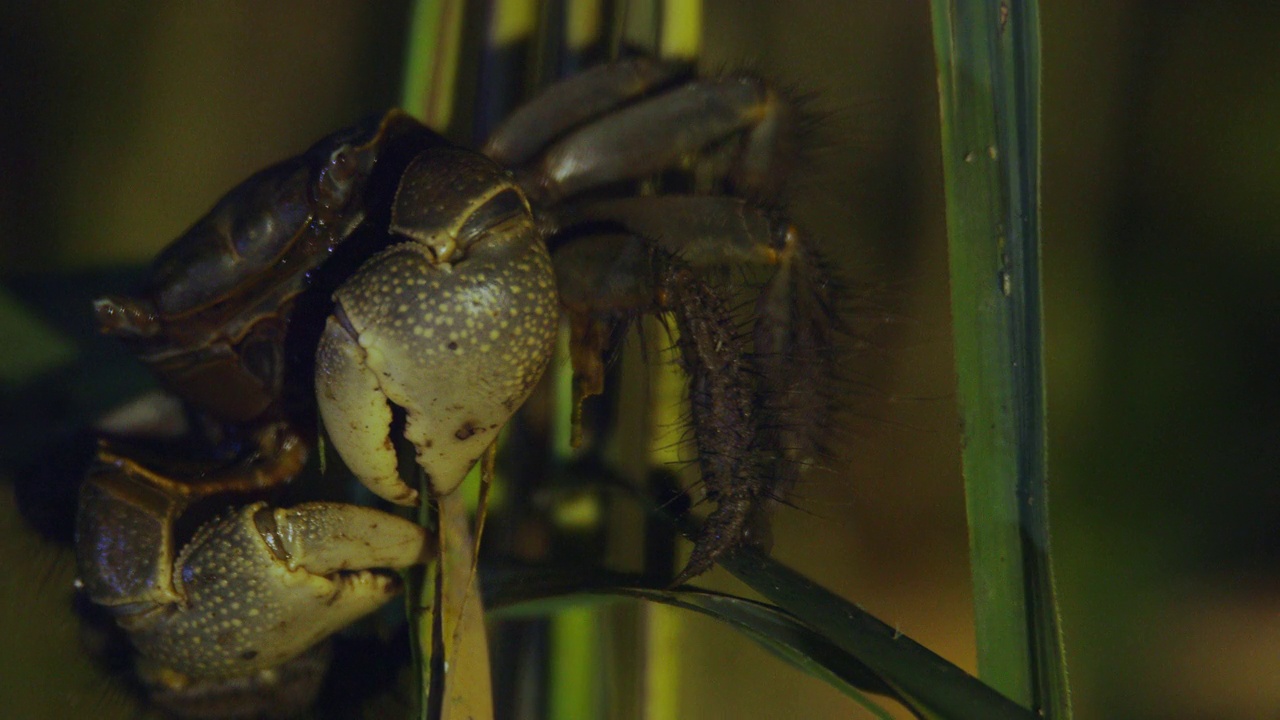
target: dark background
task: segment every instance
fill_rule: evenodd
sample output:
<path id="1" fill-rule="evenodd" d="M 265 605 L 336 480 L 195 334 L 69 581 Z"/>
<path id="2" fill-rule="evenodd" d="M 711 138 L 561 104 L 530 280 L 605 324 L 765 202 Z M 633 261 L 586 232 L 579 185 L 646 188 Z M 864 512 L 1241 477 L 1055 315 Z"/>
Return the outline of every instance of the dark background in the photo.
<path id="1" fill-rule="evenodd" d="M 1280 321 L 1280 6 L 1268 2 L 1042 2 L 1044 117 L 1044 265 L 1055 554 L 1078 718 L 1263 718 L 1280 711 L 1280 500 L 1277 357 Z M 74 363 L 78 350 L 43 329 L 73 326 L 82 306 L 38 301 L 19 291 L 33 276 L 138 265 L 195 220 L 231 185 L 333 129 L 396 103 L 404 38 L 404 4 L 308 3 L 5 3 L 0 9 L 0 330 L 0 387 L 9 399 Z M 706 68 L 751 67 L 815 96 L 811 106 L 823 117 L 800 175 L 794 212 L 851 279 L 890 311 L 855 366 L 872 391 L 848 398 L 853 417 L 846 450 L 797 491 L 797 507 L 778 516 L 776 554 L 961 665 L 972 668 L 974 651 L 950 347 L 942 189 L 929 13 L 925 2 L 708 2 L 704 24 Z M 119 690 L 88 668 L 67 603 L 73 573 L 68 554 L 28 533 L 6 493 L 0 495 L 0 705 L 10 717 L 120 716 L 127 710 Z M 702 620 L 687 620 L 680 696 L 683 717 L 771 716 L 844 717 L 860 711 L 835 691 L 780 666 L 745 640 Z M 36 437 L 64 401 L 53 391 L 0 419 L 6 437 Z"/>

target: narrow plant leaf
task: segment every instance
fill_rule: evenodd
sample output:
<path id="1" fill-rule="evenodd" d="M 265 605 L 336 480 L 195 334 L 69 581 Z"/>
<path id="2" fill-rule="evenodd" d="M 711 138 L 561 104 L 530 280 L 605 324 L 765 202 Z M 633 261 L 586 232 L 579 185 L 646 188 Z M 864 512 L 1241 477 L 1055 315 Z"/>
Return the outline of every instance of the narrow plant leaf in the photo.
<path id="1" fill-rule="evenodd" d="M 693 590 L 680 591 L 635 589 L 618 593 L 701 613 L 727 623 L 771 653 L 803 672 L 826 682 L 857 702 L 877 717 L 888 718 L 890 714 L 862 690 L 901 700 L 891 686 L 881 680 L 864 665 L 788 614 L 775 607 L 732 596 Z"/>
<path id="2" fill-rule="evenodd" d="M 1047 506 L 1044 382 L 1039 240 L 1039 37 L 1037 3 L 1033 0 L 1007 3 L 933 0 L 933 29 L 939 82 L 958 393 L 964 427 L 963 462 L 969 523 L 980 675 L 1000 691 L 1049 718 L 1071 717 L 1062 641 L 1053 588 Z"/>
<path id="3" fill-rule="evenodd" d="M 865 666 L 921 717 L 954 720 L 1036 720 L 1034 714 L 864 610 L 754 548 L 745 547 L 721 557 L 718 563 L 755 591 L 794 617 Z M 597 482 L 619 491 L 619 495 L 640 504 L 652 518 L 691 538 L 699 535 L 698 521 L 689 516 L 675 517 L 669 507 L 657 505 L 617 479 L 604 474 Z M 495 582 L 492 598 L 500 604 L 515 591 L 529 597 L 549 597 L 554 592 L 531 592 L 527 579 L 513 582 L 520 590 L 505 588 L 507 581 Z"/>
<path id="4" fill-rule="evenodd" d="M 509 580 L 488 589 L 493 617 L 523 617 L 563 612 L 570 609 L 588 607 L 622 598 L 638 599 L 700 613 L 726 623 L 751 639 L 771 653 L 805 673 L 828 683 L 865 707 L 877 717 L 891 716 L 865 693 L 871 692 L 900 699 L 892 688 L 866 666 L 788 613 L 770 605 L 733 596 L 686 587 L 674 589 L 646 586 L 640 577 L 620 575 L 601 575 L 583 579 L 582 573 L 566 573 L 558 577 L 544 572 L 531 582 Z"/>
<path id="5" fill-rule="evenodd" d="M 878 677 L 897 690 L 902 699 L 920 714 L 951 719 L 996 720 L 1033 720 L 1036 716 L 890 626 L 793 570 L 754 549 L 743 549 L 721 559 L 720 564 L 754 590 L 794 615 L 828 640 L 866 665 Z"/>

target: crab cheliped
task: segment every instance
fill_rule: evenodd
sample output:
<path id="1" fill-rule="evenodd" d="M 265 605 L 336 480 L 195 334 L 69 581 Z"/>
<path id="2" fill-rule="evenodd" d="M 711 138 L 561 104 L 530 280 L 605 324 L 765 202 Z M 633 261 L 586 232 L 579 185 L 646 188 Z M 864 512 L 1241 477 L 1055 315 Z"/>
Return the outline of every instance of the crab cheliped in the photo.
<path id="1" fill-rule="evenodd" d="M 81 585 L 91 602 L 106 607 L 135 643 L 140 674 L 156 696 L 203 692 L 223 686 L 293 682 L 300 698 L 314 692 L 325 638 L 388 601 L 401 587 L 397 571 L 432 558 L 435 540 L 417 524 L 384 510 L 333 501 L 275 507 L 264 500 L 300 474 L 320 428 L 346 467 L 379 498 L 402 506 L 425 501 L 401 476 L 397 447 L 412 447 L 432 498 L 450 495 L 529 395 L 549 364 L 562 315 L 569 325 L 575 416 L 585 398 L 602 391 L 606 357 L 623 327 L 644 314 L 668 317 L 688 382 L 689 422 L 701 480 L 712 508 L 675 583 L 697 576 L 744 542 L 814 452 L 813 414 L 830 371 L 831 299 L 819 262 L 777 206 L 797 132 L 796 108 L 770 85 L 751 76 L 696 77 L 682 64 L 636 59 L 598 67 L 552 86 L 516 112 L 478 152 L 457 147 L 399 110 L 328 136 L 302 154 L 259 172 L 229 192 L 206 216 L 160 254 L 139 296 L 102 298 L 95 307 L 103 331 L 122 339 L 196 418 L 181 457 L 160 442 L 105 439 L 81 492 L 76 538 Z M 743 265 L 767 268 L 745 331 L 715 270 Z"/>

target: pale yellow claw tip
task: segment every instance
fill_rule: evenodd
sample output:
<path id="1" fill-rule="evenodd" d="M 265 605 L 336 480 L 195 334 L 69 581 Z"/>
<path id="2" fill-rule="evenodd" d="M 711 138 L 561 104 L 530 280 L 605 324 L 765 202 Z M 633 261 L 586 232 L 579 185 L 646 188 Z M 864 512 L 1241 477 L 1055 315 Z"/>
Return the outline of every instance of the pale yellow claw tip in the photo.
<path id="1" fill-rule="evenodd" d="M 317 350 L 316 394 L 319 414 L 331 444 L 355 476 L 378 496 L 400 505 L 414 505 L 418 494 L 398 476 L 396 454 L 388 436 L 392 415 L 377 378 L 366 362 L 366 353 L 340 323 L 330 316 Z"/>
<path id="2" fill-rule="evenodd" d="M 395 494 L 379 495 L 392 503 L 408 507 L 417 507 L 420 503 L 419 492 L 398 479 L 394 483 L 390 488 Z"/>

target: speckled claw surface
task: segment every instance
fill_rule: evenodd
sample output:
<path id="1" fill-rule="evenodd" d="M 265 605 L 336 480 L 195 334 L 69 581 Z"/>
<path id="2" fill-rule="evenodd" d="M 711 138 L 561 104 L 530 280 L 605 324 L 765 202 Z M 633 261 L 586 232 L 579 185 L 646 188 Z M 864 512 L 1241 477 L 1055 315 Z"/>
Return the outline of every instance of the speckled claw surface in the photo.
<path id="1" fill-rule="evenodd" d="M 286 509 L 274 509 L 261 502 L 240 507 L 202 525 L 175 556 L 171 520 L 185 508 L 188 499 L 157 483 L 127 468 L 106 470 L 88 480 L 91 492 L 83 492 L 78 525 L 82 585 L 91 600 L 110 609 L 152 668 L 176 688 L 188 680 L 244 677 L 290 661 L 344 626 L 382 605 L 400 590 L 398 577 L 391 572 L 420 562 L 434 551 L 434 544 L 417 524 L 370 508 L 332 503 L 309 503 Z M 139 560 L 126 566 L 101 561 L 116 553 Z"/>
<path id="2" fill-rule="evenodd" d="M 316 502 L 289 509 L 273 509 L 258 503 L 236 510 L 202 527 L 175 561 L 173 588 L 182 601 L 121 618 L 138 648 L 150 659 L 189 677 L 233 677 L 276 666 L 296 656 L 343 627 L 381 606 L 401 589 L 397 575 L 384 570 L 411 566 L 423 557 L 427 538 L 417 525 L 370 508 Z"/>
<path id="3" fill-rule="evenodd" d="M 392 211 L 391 231 L 405 240 L 371 259 L 335 293 L 335 313 L 329 318 L 317 351 L 316 391 L 320 414 L 333 446 L 356 476 L 380 497 L 406 506 L 417 502 L 417 493 L 398 476 L 395 448 L 389 435 L 392 416 L 389 402 L 406 410 L 405 439 L 412 444 L 437 496 L 452 492 L 534 387 L 549 361 L 558 323 L 558 305 L 551 262 L 524 197 L 505 172 L 483 157 L 446 147 L 422 153 L 407 169 Z"/>

